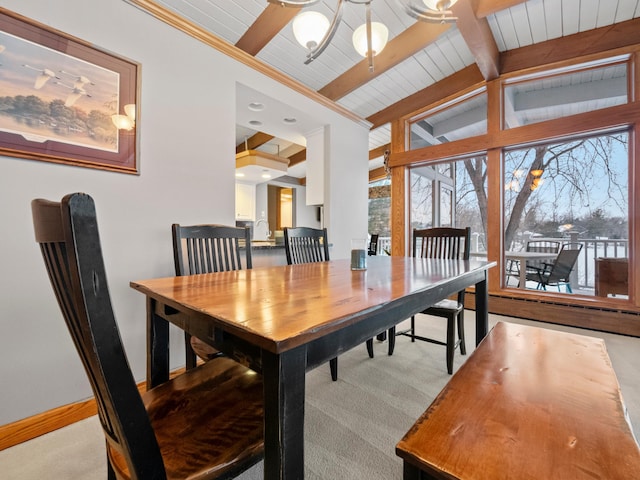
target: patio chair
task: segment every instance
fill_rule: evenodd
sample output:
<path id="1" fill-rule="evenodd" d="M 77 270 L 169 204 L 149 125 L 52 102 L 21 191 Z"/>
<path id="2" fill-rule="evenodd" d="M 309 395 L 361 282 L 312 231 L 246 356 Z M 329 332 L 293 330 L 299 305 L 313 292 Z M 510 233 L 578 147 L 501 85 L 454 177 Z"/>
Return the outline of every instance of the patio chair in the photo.
<path id="1" fill-rule="evenodd" d="M 527 242 L 526 251 L 528 252 L 551 253 L 558 253 L 561 247 L 561 241 L 539 240 L 530 240 Z M 526 267 L 527 271 L 534 271 L 540 268 L 543 268 L 543 261 L 537 260 L 527 260 Z"/>
<path id="2" fill-rule="evenodd" d="M 546 290 L 546 286 L 557 286 L 559 292 L 561 285 L 565 285 L 566 291 L 572 293 L 570 282 L 570 276 L 583 246 L 581 243 L 567 243 L 562 245 L 561 249 L 553 263 L 544 263 L 541 268 L 532 267 L 532 271 L 527 273 L 526 277 L 528 281 L 537 281 L 537 289 Z"/>
<path id="3" fill-rule="evenodd" d="M 561 243 L 560 241 L 545 240 L 528 240 L 526 247 L 526 252 L 553 253 L 558 253 L 560 249 Z M 513 260 L 509 260 L 507 264 L 507 277 L 515 277 L 519 282 L 520 276 L 520 262 Z M 544 268 L 544 260 L 528 260 L 526 263 L 526 273 L 535 273 L 537 269 Z M 518 285 L 518 287 L 523 288 L 523 285 Z"/>

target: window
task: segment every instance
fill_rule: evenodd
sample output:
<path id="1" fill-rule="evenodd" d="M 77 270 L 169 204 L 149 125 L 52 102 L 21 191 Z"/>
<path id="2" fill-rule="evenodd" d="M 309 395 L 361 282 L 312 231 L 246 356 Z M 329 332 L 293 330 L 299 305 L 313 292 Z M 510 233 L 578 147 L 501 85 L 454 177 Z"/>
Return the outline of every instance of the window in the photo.
<path id="1" fill-rule="evenodd" d="M 504 245 L 507 252 L 524 251 L 531 240 L 557 242 L 561 245 L 573 243 L 582 245 L 578 260 L 572 268 L 569 289 L 563 281 L 556 290 L 594 296 L 596 283 L 595 258 L 628 257 L 629 235 L 628 133 L 624 131 L 568 140 L 563 142 L 509 150 L 504 153 L 504 211 Z M 525 288 L 542 288 L 538 281 L 530 280 L 526 282 Z M 506 275 L 505 284 L 510 285 L 510 275 Z M 507 261 L 507 271 L 511 267 Z"/>
<path id="2" fill-rule="evenodd" d="M 391 252 L 391 237 L 391 219 L 391 181 L 386 178 L 369 184 L 368 216 L 368 228 L 369 234 L 378 234 L 378 252 Z"/>
<path id="3" fill-rule="evenodd" d="M 471 227 L 471 252 L 477 254 L 486 254 L 486 216 L 487 208 L 486 185 L 486 157 L 481 155 L 448 162 L 412 167 L 410 177 L 410 228 L 428 228 L 436 226 Z"/>
<path id="4" fill-rule="evenodd" d="M 597 68 L 587 65 L 578 66 L 568 73 L 548 72 L 533 79 L 520 79 L 504 86 L 504 118 L 505 128 L 511 128 L 596 110 L 627 103 L 628 97 L 627 63 L 614 63 L 609 59 L 609 65 Z"/>
<path id="5" fill-rule="evenodd" d="M 487 129 L 487 98 L 486 93 L 477 94 L 477 92 L 470 98 L 456 101 L 454 105 L 449 104 L 435 111 L 430 112 L 413 120 L 410 127 L 410 136 L 409 149 L 412 150 L 448 142 L 486 133 Z"/>

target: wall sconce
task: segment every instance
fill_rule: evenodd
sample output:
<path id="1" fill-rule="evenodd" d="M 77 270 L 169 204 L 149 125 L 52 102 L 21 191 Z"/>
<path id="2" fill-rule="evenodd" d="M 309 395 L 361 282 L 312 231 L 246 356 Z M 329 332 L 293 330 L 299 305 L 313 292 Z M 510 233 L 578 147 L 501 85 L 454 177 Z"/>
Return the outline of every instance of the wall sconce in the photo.
<path id="1" fill-rule="evenodd" d="M 135 127 L 136 113 L 136 104 L 128 104 L 123 107 L 126 115 L 116 114 L 111 116 L 112 121 L 118 130 L 125 130 L 130 131 Z"/>

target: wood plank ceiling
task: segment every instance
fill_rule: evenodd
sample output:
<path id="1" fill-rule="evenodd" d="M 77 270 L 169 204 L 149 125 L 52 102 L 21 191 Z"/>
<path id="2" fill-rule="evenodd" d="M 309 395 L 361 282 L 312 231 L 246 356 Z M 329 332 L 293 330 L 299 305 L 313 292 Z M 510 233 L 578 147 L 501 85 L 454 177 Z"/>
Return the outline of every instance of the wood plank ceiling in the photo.
<path id="1" fill-rule="evenodd" d="M 640 0 L 459 0 L 452 10 L 459 19 L 453 24 L 419 23 L 402 11 L 396 0 L 371 0 L 372 21 L 382 21 L 389 29 L 389 44 L 374 60 L 374 73 L 369 72 L 367 61 L 354 50 L 351 39 L 354 30 L 364 22 L 364 6 L 346 3 L 343 10 L 343 18 L 336 35 L 322 55 L 308 65 L 304 63 L 306 53 L 292 35 L 291 21 L 300 9 L 279 7 L 264 0 L 155 0 L 156 4 L 214 34 L 371 122 L 370 143 L 372 169 L 380 166 L 382 153 L 390 140 L 390 121 L 455 91 L 461 87 L 492 79 L 513 70 L 534 66 L 542 60 L 562 60 L 585 54 L 640 42 Z M 275 140 L 268 134 L 244 125 L 238 127 L 238 138 L 245 139 L 255 148 Z M 306 9 L 320 11 L 331 20 L 337 0 L 321 0 Z M 304 162 L 303 150 L 293 154 L 292 163 Z M 568 49 L 563 41 L 570 35 L 572 48 Z M 582 35 L 584 40 L 576 42 L 576 35 Z M 304 177 L 304 169 L 296 171 Z"/>

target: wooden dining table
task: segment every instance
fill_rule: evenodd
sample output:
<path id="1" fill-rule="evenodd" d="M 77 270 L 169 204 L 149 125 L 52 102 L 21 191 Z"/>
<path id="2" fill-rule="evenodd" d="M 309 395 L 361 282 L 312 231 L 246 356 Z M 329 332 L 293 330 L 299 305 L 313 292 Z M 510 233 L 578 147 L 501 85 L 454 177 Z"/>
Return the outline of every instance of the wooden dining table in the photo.
<path id="1" fill-rule="evenodd" d="M 165 381 L 169 378 L 169 322 L 189 332 L 262 374 L 264 383 L 265 438 L 264 479 L 304 479 L 304 433 L 305 373 L 309 371 L 435 303 L 467 287 L 475 286 L 476 345 L 486 336 L 488 328 L 487 271 L 496 263 L 480 260 L 441 260 L 404 257 L 373 256 L 369 258 L 366 271 L 351 271 L 349 260 L 271 267 L 189 276 L 163 278 L 131 282 L 131 287 L 146 295 L 148 339 L 147 383 L 150 388 Z"/>

